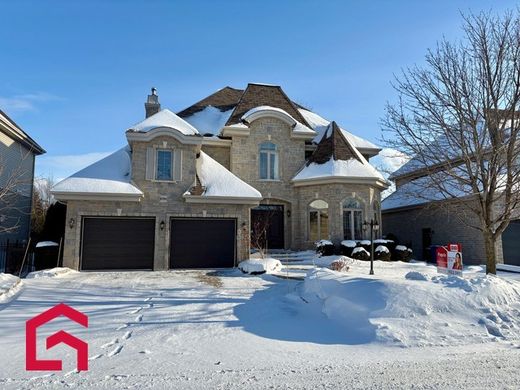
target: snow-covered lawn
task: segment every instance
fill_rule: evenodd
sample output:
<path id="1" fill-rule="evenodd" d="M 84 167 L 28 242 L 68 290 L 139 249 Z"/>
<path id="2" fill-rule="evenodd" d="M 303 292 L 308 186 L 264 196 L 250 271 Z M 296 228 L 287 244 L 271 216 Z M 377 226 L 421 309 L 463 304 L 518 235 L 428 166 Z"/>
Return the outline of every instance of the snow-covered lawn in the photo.
<path id="1" fill-rule="evenodd" d="M 237 270 L 215 273 L 200 271 L 152 272 L 62 273 L 57 277 L 43 277 L 23 280 L 21 291 L 8 303 L 0 304 L 0 389 L 87 387 L 111 389 L 116 388 L 252 388 L 460 388 L 520 388 L 520 347 L 516 295 L 520 289 L 520 282 L 485 282 L 467 284 L 483 298 L 475 301 L 468 288 L 436 275 L 431 267 L 415 264 L 376 262 L 376 276 L 368 277 L 368 263 L 356 262 L 346 274 L 323 270 L 313 271 L 306 282 L 281 279 L 271 275 L 249 276 Z M 38 353 L 40 358 L 64 358 L 64 372 L 52 373 L 25 371 L 25 321 L 60 302 L 64 302 L 89 315 L 89 328 L 85 329 L 60 319 L 42 327 L 38 333 L 39 347 Z M 74 373 L 75 357 L 70 349 L 60 345 L 48 352 L 43 349 L 44 337 L 59 329 L 64 329 L 89 342 L 90 367 L 88 372 Z M 497 313 L 502 305 L 507 306 L 509 323 L 516 325 L 501 337 L 490 335 L 479 319 Z M 429 335 L 429 340 L 438 340 L 445 334 L 443 345 L 421 341 L 420 326 L 428 326 L 428 317 L 439 329 Z M 443 311 L 438 301 L 444 296 L 461 298 Z M 466 304 L 469 308 L 465 318 L 456 317 Z M 406 337 L 397 337 L 399 328 Z"/>

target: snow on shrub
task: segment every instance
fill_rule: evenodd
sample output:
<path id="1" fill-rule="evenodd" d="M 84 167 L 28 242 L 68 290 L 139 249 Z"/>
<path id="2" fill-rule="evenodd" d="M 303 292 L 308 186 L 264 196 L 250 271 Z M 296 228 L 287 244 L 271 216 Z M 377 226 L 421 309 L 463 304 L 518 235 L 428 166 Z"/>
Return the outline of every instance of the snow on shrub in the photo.
<path id="1" fill-rule="evenodd" d="M 343 240 L 340 245 L 341 249 L 341 253 L 342 255 L 350 257 L 352 254 L 353 249 L 357 246 L 357 245 L 356 241 L 352 240 Z"/>
<path id="2" fill-rule="evenodd" d="M 43 278 L 58 277 L 63 276 L 67 274 L 73 273 L 77 273 L 78 271 L 73 270 L 69 268 L 63 267 L 55 267 L 55 268 L 38 271 L 33 272 L 29 273 L 26 277 L 28 279 Z"/>
<path id="3" fill-rule="evenodd" d="M 352 252 L 352 258 L 354 259 L 361 260 L 365 261 L 370 259 L 370 255 L 368 251 L 362 247 L 356 247 Z"/>
<path id="4" fill-rule="evenodd" d="M 363 240 L 359 243 L 363 246 L 369 246 L 371 245 L 371 241 L 369 240 Z"/>
<path id="5" fill-rule="evenodd" d="M 334 246 L 332 242 L 328 240 L 320 240 L 316 242 L 315 241 L 316 248 L 316 252 L 320 254 L 322 256 L 330 256 L 334 254 Z"/>
<path id="6" fill-rule="evenodd" d="M 20 289 L 22 284 L 21 279 L 13 275 L 9 274 L 0 273 L 0 303 L 5 303 L 11 299 Z"/>
<path id="7" fill-rule="evenodd" d="M 343 240 L 341 243 L 341 245 L 349 248 L 355 248 L 357 245 L 356 241 L 352 240 Z"/>
<path id="8" fill-rule="evenodd" d="M 335 260 L 330 264 L 329 268 L 334 271 L 341 272 L 346 272 L 350 269 L 350 265 L 354 263 L 354 259 L 345 256 L 341 256 L 339 259 Z"/>
<path id="9" fill-rule="evenodd" d="M 390 251 L 386 246 L 380 245 L 374 250 L 374 256 L 376 260 L 389 261 L 391 261 L 391 256 Z"/>
<path id="10" fill-rule="evenodd" d="M 244 273 L 255 275 L 267 273 L 268 274 L 282 270 L 282 265 L 280 261 L 276 259 L 270 258 L 265 258 L 263 259 L 251 259 L 243 261 L 239 263 L 238 268 Z"/>
<path id="11" fill-rule="evenodd" d="M 394 251 L 394 255 L 393 257 L 395 261 L 399 261 L 408 262 L 412 259 L 412 250 L 403 245 L 397 245 Z"/>

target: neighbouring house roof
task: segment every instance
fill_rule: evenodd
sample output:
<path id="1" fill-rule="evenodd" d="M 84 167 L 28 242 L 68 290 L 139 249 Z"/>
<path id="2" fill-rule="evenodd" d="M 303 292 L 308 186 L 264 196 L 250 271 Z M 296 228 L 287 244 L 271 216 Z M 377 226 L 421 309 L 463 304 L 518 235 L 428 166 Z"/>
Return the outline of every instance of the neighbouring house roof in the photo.
<path id="1" fill-rule="evenodd" d="M 201 151 L 196 160 L 196 182 L 194 186 L 183 195 L 189 201 L 200 201 L 222 203 L 226 199 L 233 200 L 233 203 L 256 203 L 262 199 L 261 193 L 257 190 L 236 176 L 208 155 Z"/>
<path id="2" fill-rule="evenodd" d="M 23 145 L 28 149 L 32 151 L 36 155 L 40 155 L 45 153 L 45 150 L 24 131 L 4 112 L 0 109 L 0 131 L 4 132 L 11 138 L 15 140 Z"/>
<path id="3" fill-rule="evenodd" d="M 60 200 L 77 199 L 98 199 L 139 200 L 143 195 L 142 191 L 131 183 L 131 152 L 129 146 L 125 146 L 112 154 L 92 164 L 58 183 L 52 188 L 52 192 L 55 197 Z"/>
<path id="4" fill-rule="evenodd" d="M 176 130 L 185 135 L 198 135 L 200 134 L 197 129 L 180 117 L 168 109 L 163 109 L 157 113 L 130 127 L 128 131 L 143 132 L 145 133 L 157 128 L 167 128 Z"/>
<path id="5" fill-rule="evenodd" d="M 301 169 L 293 179 L 294 184 L 306 182 L 313 185 L 316 181 L 331 180 L 370 180 L 383 187 L 388 187 L 388 184 L 382 175 L 373 167 L 368 162 L 354 146 L 349 141 L 345 136 L 337 124 L 333 120 L 323 133 L 322 137 L 316 149 L 308 160 L 306 165 Z"/>

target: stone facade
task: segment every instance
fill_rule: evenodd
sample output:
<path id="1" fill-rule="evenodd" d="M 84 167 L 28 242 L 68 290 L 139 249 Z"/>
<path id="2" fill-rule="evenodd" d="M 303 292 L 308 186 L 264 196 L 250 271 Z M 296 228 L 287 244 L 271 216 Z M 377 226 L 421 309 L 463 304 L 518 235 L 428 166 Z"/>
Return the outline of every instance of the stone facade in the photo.
<path id="1" fill-rule="evenodd" d="M 309 237 L 309 204 L 316 199 L 322 199 L 329 204 L 329 236 L 338 246 L 343 237 L 342 201 L 346 198 L 352 196 L 360 200 L 364 206 L 364 220 L 369 220 L 374 213 L 373 202 L 380 202 L 380 189 L 370 185 L 335 183 L 317 185 L 294 186 L 292 179 L 306 163 L 306 139 L 292 136 L 292 127 L 276 117 L 261 117 L 249 123 L 249 133 L 235 136 L 219 145 L 209 141 L 207 145 L 186 145 L 167 135 L 158 136 L 149 141 L 131 141 L 132 159 L 132 181 L 145 195 L 140 202 L 68 200 L 67 221 L 75 220 L 75 224 L 71 227 L 67 224 L 64 251 L 64 265 L 76 269 L 80 269 L 81 247 L 81 226 L 83 216 L 151 217 L 155 218 L 155 243 L 154 270 L 163 270 L 169 267 L 170 218 L 175 217 L 218 218 L 234 218 L 237 222 L 237 262 L 249 257 L 250 211 L 252 204 L 230 204 L 188 203 L 182 196 L 195 183 L 196 169 L 196 155 L 201 149 L 241 179 L 260 191 L 263 197 L 262 204 L 284 205 L 284 248 L 297 250 L 314 248 L 314 244 Z M 180 180 L 173 183 L 146 179 L 146 157 L 148 148 L 171 148 L 182 153 L 182 167 Z M 277 180 L 261 180 L 259 173 L 259 147 L 264 141 L 276 144 L 279 162 L 279 176 Z M 165 229 L 160 231 L 160 222 L 165 220 Z M 369 237 L 370 232 L 365 232 L 365 238 Z"/>

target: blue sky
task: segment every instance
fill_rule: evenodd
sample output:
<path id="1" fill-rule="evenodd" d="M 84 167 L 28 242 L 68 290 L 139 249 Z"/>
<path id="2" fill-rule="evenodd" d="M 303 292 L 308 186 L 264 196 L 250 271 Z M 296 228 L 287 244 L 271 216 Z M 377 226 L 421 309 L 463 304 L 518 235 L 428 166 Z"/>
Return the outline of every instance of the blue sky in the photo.
<path id="1" fill-rule="evenodd" d="M 379 141 L 381 133 L 379 122 L 384 113 L 385 102 L 396 98 L 389 83 L 400 68 L 422 63 L 427 49 L 444 35 L 450 40 L 460 37 L 460 11 L 494 10 L 500 12 L 517 5 L 513 1 L 305 1 L 27 1 L 2 2 L 3 21 L 0 25 L 2 56 L 0 63 L 0 107 L 47 150 L 47 155 L 38 158 L 36 175 L 62 178 L 126 143 L 124 132 L 128 127 L 144 118 L 144 101 L 151 86 L 157 87 L 163 107 L 178 111 L 226 85 L 242 88 L 249 82 L 262 82 L 281 85 L 292 99 L 337 122 L 355 134 L 375 142 Z"/>

